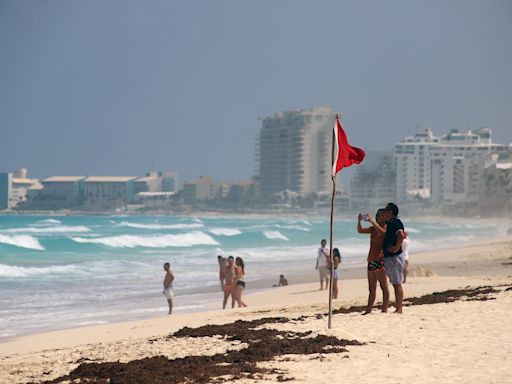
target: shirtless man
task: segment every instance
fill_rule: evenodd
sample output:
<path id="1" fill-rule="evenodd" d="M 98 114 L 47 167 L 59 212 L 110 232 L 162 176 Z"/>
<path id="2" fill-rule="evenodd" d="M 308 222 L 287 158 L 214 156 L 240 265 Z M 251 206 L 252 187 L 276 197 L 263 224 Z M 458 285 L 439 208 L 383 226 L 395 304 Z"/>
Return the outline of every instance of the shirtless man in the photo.
<path id="1" fill-rule="evenodd" d="M 224 295 L 223 302 L 223 309 L 225 309 L 229 296 L 233 297 L 232 298 L 232 306 L 235 300 L 233 296 L 234 285 L 235 281 L 235 274 L 234 257 L 229 255 L 228 259 L 227 264 L 223 272 L 224 276 L 224 284 L 223 291 Z"/>
<path id="2" fill-rule="evenodd" d="M 222 292 L 224 289 L 224 284 L 225 280 L 224 271 L 226 267 L 227 263 L 227 259 L 226 258 L 221 256 L 222 255 L 218 255 L 217 258 L 219 266 L 219 277 L 221 289 Z"/>
<path id="3" fill-rule="evenodd" d="M 164 288 L 163 293 L 166 298 L 168 302 L 169 308 L 169 310 L 168 315 L 172 314 L 173 302 L 173 293 L 172 284 L 174 280 L 174 275 L 170 268 L 170 263 L 166 262 L 163 267 L 166 272 L 166 273 L 163 284 Z"/>

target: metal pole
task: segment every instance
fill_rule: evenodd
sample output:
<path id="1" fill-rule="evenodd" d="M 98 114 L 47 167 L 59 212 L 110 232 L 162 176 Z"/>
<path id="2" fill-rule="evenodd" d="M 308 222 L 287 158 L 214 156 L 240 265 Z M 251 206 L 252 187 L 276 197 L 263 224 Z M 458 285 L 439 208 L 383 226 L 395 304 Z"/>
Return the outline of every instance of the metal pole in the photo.
<path id="1" fill-rule="evenodd" d="M 328 329 L 331 329 L 332 323 L 332 305 L 333 283 L 332 285 L 334 271 L 333 264 L 333 236 L 334 214 L 334 208 L 336 188 L 336 175 L 332 176 L 333 188 L 331 202 L 330 227 L 330 241 L 329 245 L 330 249 L 330 263 L 331 267 L 330 269 L 329 292 L 329 304 L 328 325 Z M 334 129 L 337 129 L 337 125 L 333 130 L 332 137 L 332 159 L 331 163 L 334 167 L 334 162 L 335 138 Z M 338 119 L 338 115 L 336 113 L 334 125 L 336 121 Z"/>

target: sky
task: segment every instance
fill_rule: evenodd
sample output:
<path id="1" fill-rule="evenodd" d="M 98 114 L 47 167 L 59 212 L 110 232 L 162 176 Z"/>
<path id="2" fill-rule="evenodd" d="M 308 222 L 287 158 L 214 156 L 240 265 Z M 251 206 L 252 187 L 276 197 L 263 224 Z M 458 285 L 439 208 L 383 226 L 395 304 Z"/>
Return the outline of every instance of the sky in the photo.
<path id="1" fill-rule="evenodd" d="M 327 105 L 342 113 L 350 144 L 369 150 L 387 150 L 419 125 L 431 127 L 438 136 L 456 128 L 492 126 L 494 142 L 507 144 L 512 141 L 512 2 L 505 0 L 357 1 L 295 0 L 223 1 L 45 0 L 1 0 L 0 5 L 0 172 L 26 166 L 31 177 L 48 177 L 54 175 L 142 175 L 149 170 L 176 170 L 181 182 L 206 174 L 218 180 L 243 180 L 256 174 L 255 138 L 261 127 L 261 118 L 281 111 Z"/>

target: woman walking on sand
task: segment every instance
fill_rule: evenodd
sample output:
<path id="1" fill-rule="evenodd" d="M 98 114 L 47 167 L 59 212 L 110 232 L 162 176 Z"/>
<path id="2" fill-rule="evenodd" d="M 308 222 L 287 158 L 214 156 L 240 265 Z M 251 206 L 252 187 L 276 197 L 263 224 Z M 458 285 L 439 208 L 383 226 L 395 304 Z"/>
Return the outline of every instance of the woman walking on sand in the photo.
<path id="1" fill-rule="evenodd" d="M 243 302 L 242 298 L 242 294 L 246 284 L 244 278 L 245 274 L 244 265 L 243 259 L 240 257 L 236 257 L 235 262 L 235 280 L 236 282 L 234 288 L 233 296 L 234 300 L 238 303 L 238 307 L 247 307 L 247 305 Z M 231 306 L 234 307 L 234 301 Z"/>
<path id="2" fill-rule="evenodd" d="M 382 247 L 386 226 L 384 218 L 384 209 L 380 209 L 376 212 L 375 221 L 371 218 L 370 214 L 364 215 L 359 214 L 357 227 L 358 233 L 370 234 L 370 247 L 367 260 L 367 273 L 369 290 L 369 294 L 367 307 L 363 315 L 371 313 L 376 297 L 377 282 L 379 282 L 383 295 L 383 303 L 382 312 L 386 312 L 389 304 L 389 292 L 386 273 L 385 272 Z M 371 222 L 372 226 L 367 228 L 363 228 L 361 222 L 362 220 Z"/>

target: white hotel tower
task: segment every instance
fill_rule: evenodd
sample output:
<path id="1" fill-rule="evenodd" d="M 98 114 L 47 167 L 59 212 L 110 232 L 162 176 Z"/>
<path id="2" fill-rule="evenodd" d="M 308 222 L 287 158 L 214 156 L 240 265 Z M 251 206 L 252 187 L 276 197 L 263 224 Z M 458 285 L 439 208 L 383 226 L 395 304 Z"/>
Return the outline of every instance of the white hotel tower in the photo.
<path id="1" fill-rule="evenodd" d="M 331 178 L 331 139 L 334 113 L 330 107 L 315 107 L 306 109 L 276 113 L 272 116 L 263 118 L 262 126 L 257 143 L 256 151 L 259 156 L 259 172 L 262 192 L 267 195 L 282 191 L 289 190 L 303 194 L 326 191 L 330 191 L 332 187 Z"/>
<path id="2" fill-rule="evenodd" d="M 504 145 L 491 143 L 491 128 L 482 128 L 471 131 L 452 130 L 447 134 L 441 137 L 434 137 L 430 128 L 422 128 L 417 130 L 414 136 L 405 138 L 395 146 L 396 186 L 397 203 L 403 203 L 416 198 L 428 199 L 430 203 L 436 206 L 441 205 L 476 205 L 478 198 L 478 186 L 485 167 L 501 158 L 508 156 L 508 148 Z"/>
<path id="3" fill-rule="evenodd" d="M 396 183 L 396 199 L 399 204 L 415 197 L 419 197 L 426 199 L 430 197 L 431 185 L 431 148 L 438 143 L 440 139 L 434 136 L 430 128 L 418 128 L 414 136 L 405 138 L 399 143 L 395 144 Z"/>

